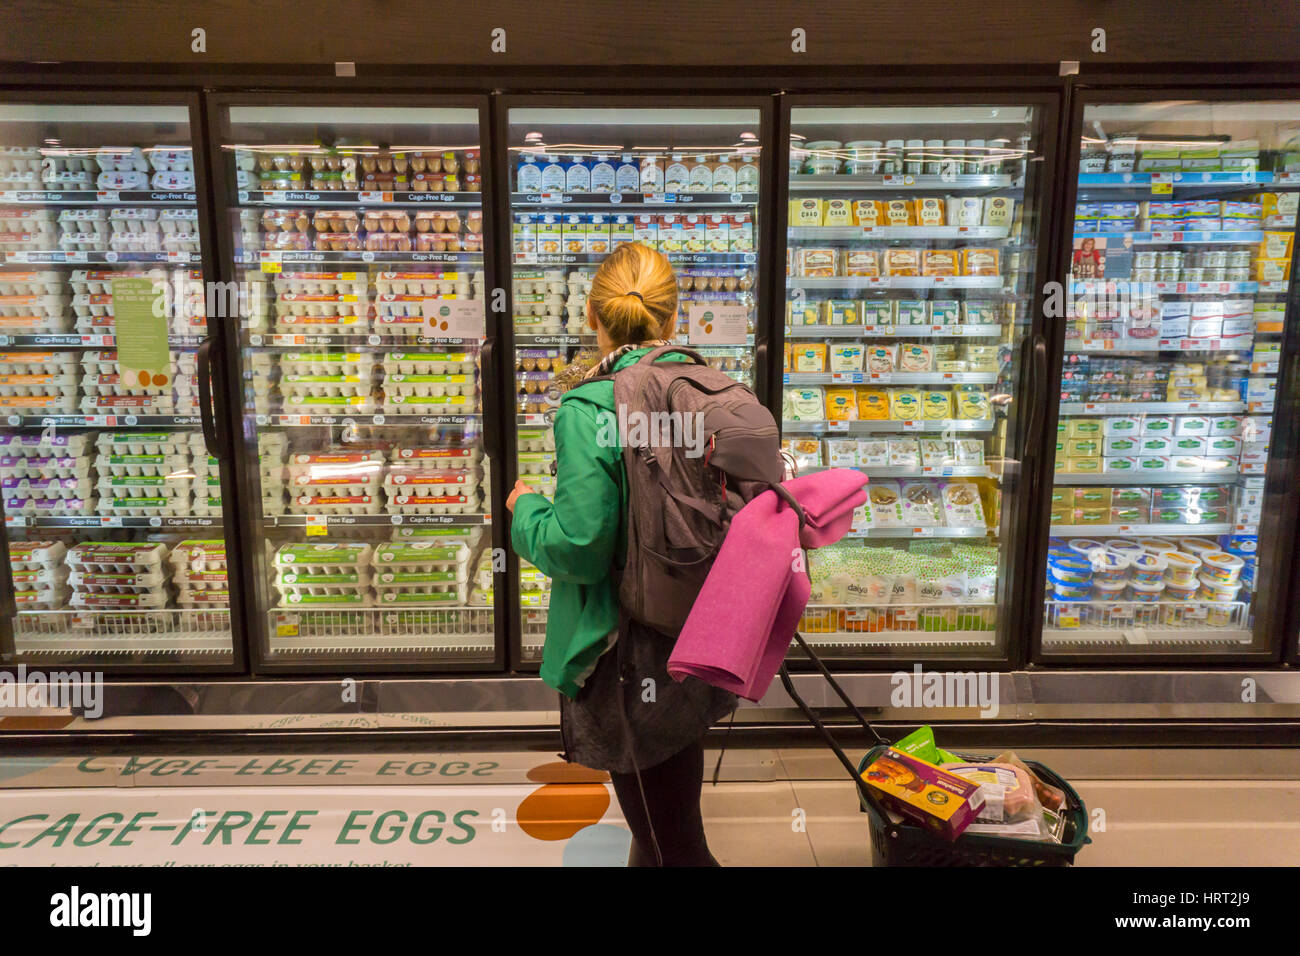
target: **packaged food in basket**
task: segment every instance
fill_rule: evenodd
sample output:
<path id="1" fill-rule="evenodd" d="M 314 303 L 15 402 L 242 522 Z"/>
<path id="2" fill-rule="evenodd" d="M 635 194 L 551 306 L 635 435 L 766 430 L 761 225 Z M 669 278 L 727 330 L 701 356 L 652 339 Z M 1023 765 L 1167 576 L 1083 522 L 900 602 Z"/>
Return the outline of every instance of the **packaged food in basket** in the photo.
<path id="1" fill-rule="evenodd" d="M 979 786 L 983 804 L 975 821 L 968 826 L 967 832 L 1026 839 L 1056 842 L 1055 837 L 1045 821 L 1043 808 L 1037 796 L 1033 778 L 1029 771 L 1013 764 L 956 762 L 941 764 L 942 769 Z"/>
<path id="2" fill-rule="evenodd" d="M 948 772 L 935 765 L 890 748 L 873 762 L 862 774 L 862 779 L 886 807 L 949 840 L 954 840 L 974 822 L 984 803 L 980 785 Z"/>

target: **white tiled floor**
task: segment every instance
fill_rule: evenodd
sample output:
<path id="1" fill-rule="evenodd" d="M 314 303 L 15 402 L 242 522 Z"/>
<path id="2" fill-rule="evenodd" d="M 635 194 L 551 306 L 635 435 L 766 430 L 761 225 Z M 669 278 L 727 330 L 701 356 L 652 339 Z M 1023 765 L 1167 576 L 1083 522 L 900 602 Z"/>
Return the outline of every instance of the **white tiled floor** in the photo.
<path id="1" fill-rule="evenodd" d="M 1300 781 L 1115 781 L 1081 780 L 1072 782 L 1090 810 L 1092 843 L 1079 852 L 1076 864 L 1092 866 L 1293 866 L 1300 855 Z M 835 781 L 784 781 L 758 784 L 728 783 L 705 787 L 703 806 L 710 847 L 723 866 L 854 866 L 871 865 L 867 818 L 857 810 L 857 793 L 851 783 Z M 794 827 L 796 809 L 803 811 L 803 831 Z"/>

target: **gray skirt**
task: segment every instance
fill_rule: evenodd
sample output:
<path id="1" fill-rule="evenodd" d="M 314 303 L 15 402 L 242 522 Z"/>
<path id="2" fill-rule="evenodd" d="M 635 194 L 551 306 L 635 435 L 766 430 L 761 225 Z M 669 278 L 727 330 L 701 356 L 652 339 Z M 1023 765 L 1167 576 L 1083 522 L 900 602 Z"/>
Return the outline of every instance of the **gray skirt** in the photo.
<path id="1" fill-rule="evenodd" d="M 737 696 L 691 677 L 679 683 L 670 677 L 666 668 L 675 640 L 624 617 L 617 632 L 611 632 L 612 645 L 600 659 L 575 700 L 560 694 L 561 727 L 566 759 L 590 768 L 622 773 L 654 767 L 703 737 L 710 726 L 736 708 Z M 626 678 L 620 683 L 620 669 Z"/>

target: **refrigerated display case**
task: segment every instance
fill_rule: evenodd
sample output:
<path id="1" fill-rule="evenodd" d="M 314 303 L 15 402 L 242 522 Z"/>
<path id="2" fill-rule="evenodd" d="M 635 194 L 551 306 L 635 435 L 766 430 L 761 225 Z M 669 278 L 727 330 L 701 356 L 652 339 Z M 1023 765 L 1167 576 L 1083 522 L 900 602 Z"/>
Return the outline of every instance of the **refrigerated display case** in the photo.
<path id="1" fill-rule="evenodd" d="M 1300 187 L 1300 102 L 1253 97 L 1167 98 L 1102 93 L 1085 97 L 1075 121 L 1081 130 L 1066 257 L 1068 292 L 1062 331 L 1054 474 L 1043 565 L 1046 572 L 1041 651 L 1043 658 L 1116 656 L 1128 659 L 1176 654 L 1232 656 L 1275 654 L 1283 621 L 1294 537 L 1289 460 L 1276 460 L 1277 427 L 1288 420 L 1278 379 L 1284 354 L 1295 348 L 1292 279 L 1297 191 Z"/>
<path id="2" fill-rule="evenodd" d="M 711 103 L 700 97 L 669 106 L 670 97 L 660 97 L 653 108 L 634 103 L 563 106 L 555 99 L 506 100 L 503 142 L 509 147 L 501 169 L 510 185 L 509 234 L 514 393 L 503 398 L 514 406 L 516 426 L 514 458 L 518 476 L 543 494 L 552 495 L 555 481 L 552 420 L 566 385 L 565 369 L 596 357 L 596 334 L 586 325 L 586 295 L 599 262 L 620 243 L 637 242 L 666 253 L 678 277 L 679 309 L 676 341 L 701 353 L 709 363 L 762 393 L 766 307 L 760 300 L 760 194 L 770 105 L 739 101 Z M 521 621 L 520 661 L 536 665 L 544 638 L 549 581 L 540 571 L 524 562 L 517 579 Z"/>
<path id="3" fill-rule="evenodd" d="M 1055 135 L 1055 99 L 1028 96 L 1018 102 L 925 100 L 865 107 L 865 98 L 799 98 L 790 105 L 783 396 L 781 412 L 785 447 L 800 474 L 835 467 L 857 468 L 869 477 L 868 498 L 842 543 L 809 554 L 813 594 L 800 631 L 825 656 L 855 660 L 898 657 L 992 658 L 1007 655 L 1015 621 L 1012 597 L 1023 488 L 1018 482 L 1027 416 L 1018 413 L 1038 287 L 1047 267 L 1039 237 Z"/>
<path id="4" fill-rule="evenodd" d="M 204 224 L 197 197 L 205 187 L 194 161 L 192 126 L 198 100 L 189 96 L 10 94 L 0 102 L 0 459 L 8 581 L 16 611 L 11 621 L 14 660 L 32 663 L 73 662 L 101 667 L 230 668 L 242 658 L 233 642 L 225 528 L 232 495 L 210 402 L 209 335 L 201 242 Z"/>
<path id="5" fill-rule="evenodd" d="M 248 565 L 258 659 L 263 667 L 406 669 L 483 667 L 502 660 L 494 598 L 492 460 L 494 384 L 487 336 L 483 164 L 480 132 L 485 104 L 474 100 L 441 103 L 397 97 L 351 100 L 289 96 L 222 101 L 215 159 L 227 208 L 224 253 L 246 299 L 239 350 L 249 539 Z"/>

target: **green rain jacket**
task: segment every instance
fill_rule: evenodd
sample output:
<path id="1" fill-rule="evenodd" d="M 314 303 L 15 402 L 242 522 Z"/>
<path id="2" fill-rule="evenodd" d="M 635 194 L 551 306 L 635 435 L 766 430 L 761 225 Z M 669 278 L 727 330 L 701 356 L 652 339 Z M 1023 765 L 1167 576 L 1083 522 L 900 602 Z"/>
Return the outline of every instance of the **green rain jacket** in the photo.
<path id="1" fill-rule="evenodd" d="M 619 605 L 613 568 L 624 566 L 626 555 L 627 480 L 616 428 L 613 382 L 607 380 L 582 383 L 564 395 L 554 420 L 557 472 L 554 502 L 537 493 L 518 497 L 510 526 L 512 545 L 518 554 L 552 579 L 545 641 L 540 676 L 545 683 L 573 699 L 608 647 L 607 637 L 619 625 Z M 648 349 L 632 350 L 615 362 L 615 372 L 636 362 Z M 684 357 L 669 354 L 658 361 L 685 361 Z"/>

